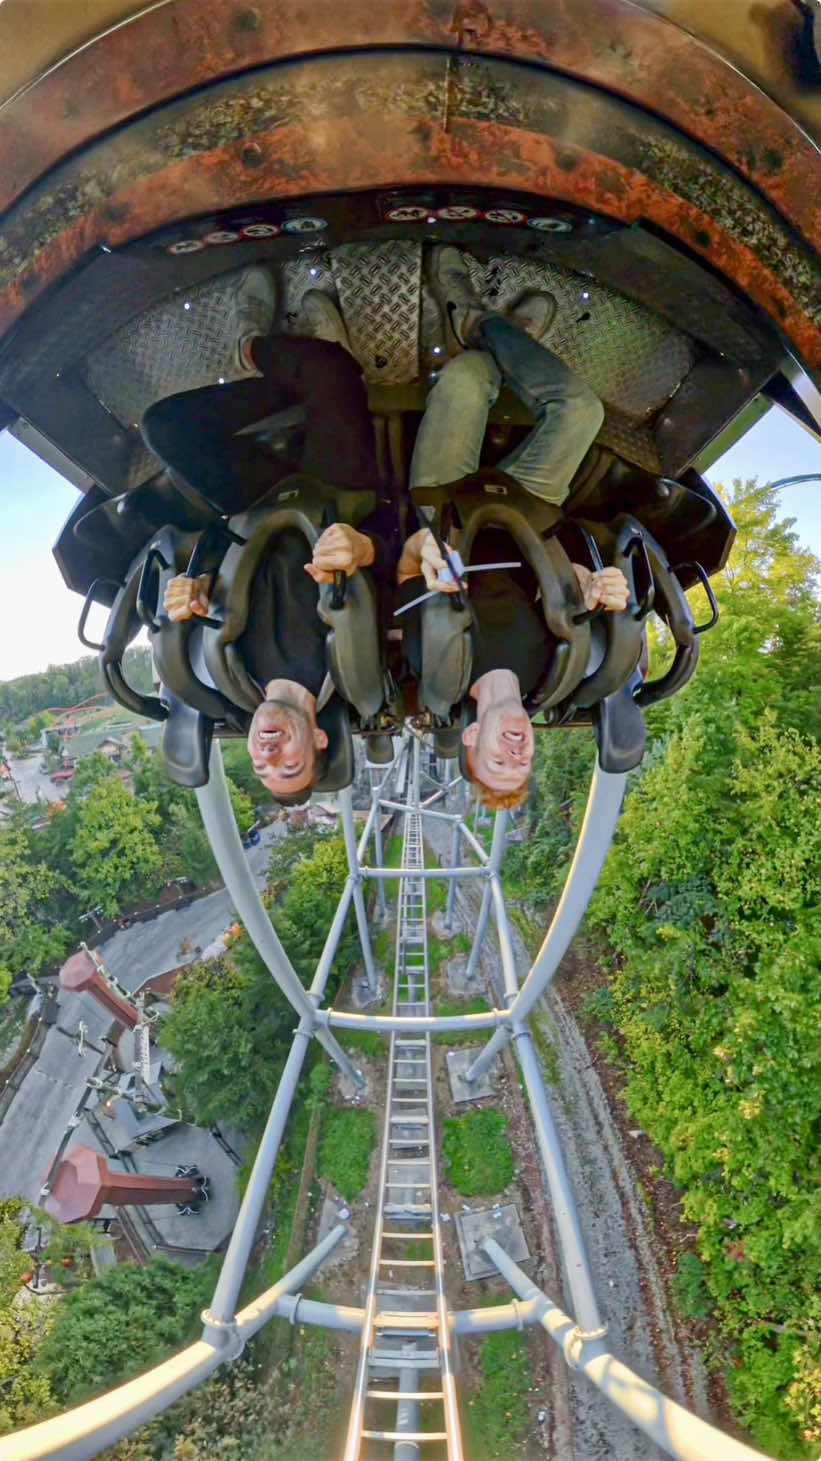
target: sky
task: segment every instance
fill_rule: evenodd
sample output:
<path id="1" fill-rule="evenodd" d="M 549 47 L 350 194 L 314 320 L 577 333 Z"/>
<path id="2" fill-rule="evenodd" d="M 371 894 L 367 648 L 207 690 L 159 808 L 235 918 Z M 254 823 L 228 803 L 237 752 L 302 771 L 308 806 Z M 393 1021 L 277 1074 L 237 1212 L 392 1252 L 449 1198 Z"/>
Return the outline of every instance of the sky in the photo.
<path id="1" fill-rule="evenodd" d="M 50 550 L 77 499 L 77 490 L 5 431 L 0 437 L 0 681 L 70 661 L 88 653 L 79 642 L 76 631 L 82 600 L 64 585 Z M 713 485 L 751 477 L 767 480 L 821 471 L 821 445 L 775 407 L 706 474 Z M 801 542 L 821 559 L 821 481 L 817 481 L 782 489 L 781 500 L 784 516 L 794 517 Z M 100 609 L 99 618 L 89 617 L 89 637 L 97 638 L 105 615 Z"/>

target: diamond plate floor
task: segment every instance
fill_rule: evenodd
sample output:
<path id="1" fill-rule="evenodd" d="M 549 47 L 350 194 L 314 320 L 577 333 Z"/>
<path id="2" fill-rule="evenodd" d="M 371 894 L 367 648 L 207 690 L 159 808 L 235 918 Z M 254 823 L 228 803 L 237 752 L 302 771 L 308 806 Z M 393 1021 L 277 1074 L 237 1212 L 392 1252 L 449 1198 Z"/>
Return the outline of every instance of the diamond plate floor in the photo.
<path id="1" fill-rule="evenodd" d="M 546 289 L 558 300 L 556 324 L 548 344 L 601 396 L 607 412 L 601 440 L 652 470 L 658 463 L 648 423 L 650 416 L 671 396 L 696 359 L 691 338 L 627 298 L 571 270 L 506 254 L 481 263 L 468 254 L 467 261 L 477 293 L 487 307 L 504 311 L 527 290 Z M 404 384 L 428 376 L 444 360 L 442 322 L 424 279 L 422 244 L 415 241 L 396 240 L 372 244 L 346 244 L 334 250 L 308 249 L 277 268 L 278 302 L 275 330 L 287 334 L 309 333 L 301 301 L 307 289 L 322 289 L 341 308 L 355 353 L 369 382 Z M 238 271 L 233 271 L 159 304 L 118 332 L 85 363 L 86 382 L 109 411 L 133 431 L 149 404 L 176 392 L 239 377 L 234 352 L 237 329 L 234 289 Z M 131 474 L 135 482 L 153 469 L 149 453 L 138 449 Z"/>

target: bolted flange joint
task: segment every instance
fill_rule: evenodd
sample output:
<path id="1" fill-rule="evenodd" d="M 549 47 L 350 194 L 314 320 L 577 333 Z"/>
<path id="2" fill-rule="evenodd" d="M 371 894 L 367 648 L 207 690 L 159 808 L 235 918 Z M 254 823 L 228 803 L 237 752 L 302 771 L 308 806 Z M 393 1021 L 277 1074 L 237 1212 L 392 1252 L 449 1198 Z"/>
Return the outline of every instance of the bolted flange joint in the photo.
<path id="1" fill-rule="evenodd" d="M 214 1317 L 209 1309 L 205 1308 L 200 1314 L 204 1326 L 203 1339 L 215 1349 L 221 1351 L 225 1360 L 236 1361 L 244 1350 L 245 1342 L 240 1333 L 235 1319 L 225 1321 Z"/>

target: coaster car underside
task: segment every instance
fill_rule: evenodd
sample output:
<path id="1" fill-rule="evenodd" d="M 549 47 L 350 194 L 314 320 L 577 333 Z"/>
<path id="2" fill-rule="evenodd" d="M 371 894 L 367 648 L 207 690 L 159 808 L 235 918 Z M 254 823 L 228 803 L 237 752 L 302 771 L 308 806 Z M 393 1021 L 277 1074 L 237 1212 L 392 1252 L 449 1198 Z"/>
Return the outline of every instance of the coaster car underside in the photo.
<path id="1" fill-rule="evenodd" d="M 572 7 L 514 0 L 491 13 L 480 4 L 390 3 L 383 5 L 242 6 L 176 1 L 133 15 L 113 3 L 98 12 L 113 27 L 89 36 L 88 7 L 62 6 L 58 31 L 19 50 L 20 10 L 4 5 L 0 21 L 25 77 L 6 62 L 0 136 L 6 158 L 0 245 L 0 395 L 4 423 L 88 494 L 85 509 L 126 493 L 133 510 L 96 514 L 92 534 L 68 524 L 57 553 L 67 583 L 82 593 L 102 571 L 119 580 L 138 533 L 174 519 L 165 475 L 138 435 L 140 415 L 155 399 L 231 375 L 231 271 L 261 261 L 279 274 L 279 331 L 304 330 L 299 303 L 306 287 L 325 288 L 341 305 L 369 384 L 385 478 L 401 486 L 428 376 L 443 360 L 439 323 L 422 281 L 425 243 L 454 241 L 474 258 L 475 281 L 488 303 L 502 308 L 525 288 L 547 287 L 560 301 L 553 346 L 601 395 L 607 411 L 601 435 L 574 488 L 573 506 L 587 518 L 643 509 L 672 562 L 697 559 L 712 573 L 725 561 L 733 526 L 697 472 L 775 400 L 817 432 L 821 346 L 818 197 L 819 70 L 809 7 L 776 0 L 763 7 L 771 32 L 759 55 L 747 3 L 730 5 L 726 25 L 694 4 L 627 5 L 615 0 L 578 0 Z M 527 427 L 522 407 L 502 397 L 488 443 L 489 461 Z"/>

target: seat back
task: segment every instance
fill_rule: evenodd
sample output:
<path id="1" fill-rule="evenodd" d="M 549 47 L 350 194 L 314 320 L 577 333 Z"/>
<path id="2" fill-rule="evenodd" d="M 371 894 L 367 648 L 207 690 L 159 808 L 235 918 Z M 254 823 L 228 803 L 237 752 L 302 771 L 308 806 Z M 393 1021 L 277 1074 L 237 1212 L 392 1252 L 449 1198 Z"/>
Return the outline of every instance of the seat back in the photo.
<path id="1" fill-rule="evenodd" d="M 222 557 L 211 593 L 212 614 L 216 623 L 202 628 L 203 658 L 216 687 L 233 703 L 252 713 L 260 702 L 260 689 L 245 667 L 239 642 L 247 626 L 254 585 L 260 566 L 275 549 L 278 536 L 293 528 L 306 539 L 306 559 L 310 557 L 329 509 L 350 522 L 361 520 L 374 506 L 376 495 L 370 492 L 340 492 L 307 478 L 290 478 L 252 508 L 229 521 L 233 539 Z M 376 596 L 369 578 L 359 572 L 346 582 L 344 602 L 335 608 L 332 586 L 321 585 L 318 612 L 329 628 L 328 645 L 329 669 L 336 688 L 364 719 L 377 714 L 385 697 Z"/>
<path id="2" fill-rule="evenodd" d="M 452 545 L 458 549 L 466 566 L 470 566 L 472 546 L 484 527 L 500 527 L 508 533 L 537 578 L 544 621 L 557 645 L 544 677 L 525 700 L 528 711 L 552 706 L 566 699 L 579 684 L 588 665 L 591 641 L 589 623 L 575 621 L 585 608 L 568 556 L 554 534 L 563 517 L 559 509 L 532 496 L 502 473 L 432 489 L 420 489 L 413 495 L 419 506 L 434 508 Z M 423 669 L 419 700 L 440 717 L 463 698 L 470 683 L 472 649 L 468 652 L 470 610 L 441 595 L 422 604 Z"/>

